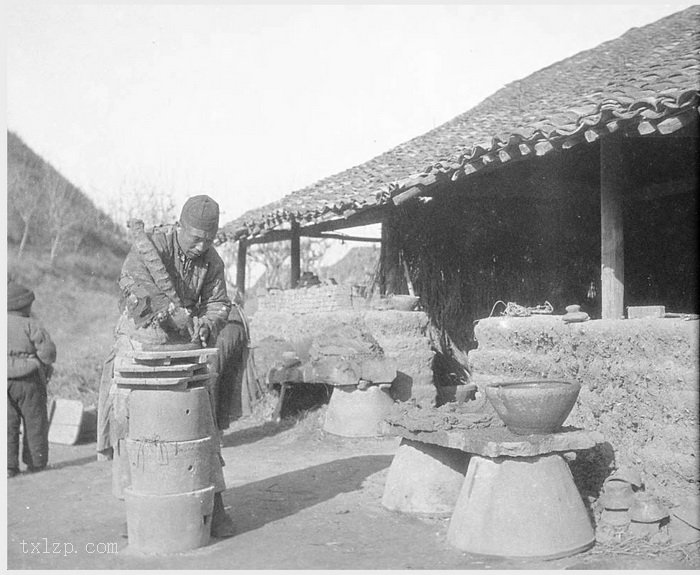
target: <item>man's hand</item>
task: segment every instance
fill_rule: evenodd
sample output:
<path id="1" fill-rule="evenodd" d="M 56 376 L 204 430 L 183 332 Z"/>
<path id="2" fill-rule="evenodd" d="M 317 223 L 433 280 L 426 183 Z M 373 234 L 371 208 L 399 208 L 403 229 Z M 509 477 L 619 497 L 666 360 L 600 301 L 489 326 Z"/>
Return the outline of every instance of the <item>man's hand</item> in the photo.
<path id="1" fill-rule="evenodd" d="M 192 329 L 192 318 L 190 314 L 186 308 L 180 307 L 173 307 L 173 309 L 169 310 L 169 314 L 172 322 L 178 331 L 183 331 L 189 328 Z"/>
<path id="2" fill-rule="evenodd" d="M 202 347 L 206 347 L 208 342 L 209 337 L 211 333 L 209 326 L 203 323 L 199 325 L 197 336 L 198 334 L 199 341 Z"/>
<path id="3" fill-rule="evenodd" d="M 133 319 L 137 327 L 142 327 L 149 324 L 154 315 L 151 309 L 151 303 L 150 298 L 147 293 L 130 293 L 126 299 L 126 309 L 129 317 Z"/>

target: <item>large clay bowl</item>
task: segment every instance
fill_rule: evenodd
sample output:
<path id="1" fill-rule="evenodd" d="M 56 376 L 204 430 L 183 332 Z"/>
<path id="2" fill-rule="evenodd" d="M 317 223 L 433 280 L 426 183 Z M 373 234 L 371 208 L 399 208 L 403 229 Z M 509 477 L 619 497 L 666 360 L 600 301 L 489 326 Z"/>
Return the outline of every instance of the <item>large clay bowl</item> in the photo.
<path id="1" fill-rule="evenodd" d="M 560 380 L 536 380 L 532 381 L 498 382 L 485 387 L 486 396 L 510 431 L 520 435 L 553 433 L 559 430 L 573 408 L 580 391 L 580 383 Z"/>

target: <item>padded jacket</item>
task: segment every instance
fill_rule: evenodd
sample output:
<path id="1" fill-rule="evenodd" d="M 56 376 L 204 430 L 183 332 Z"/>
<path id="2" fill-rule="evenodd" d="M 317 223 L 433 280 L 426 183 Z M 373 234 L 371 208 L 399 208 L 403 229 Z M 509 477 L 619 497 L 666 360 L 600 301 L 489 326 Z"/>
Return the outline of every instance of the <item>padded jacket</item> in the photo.
<path id="1" fill-rule="evenodd" d="M 56 359 L 56 347 L 49 334 L 36 317 L 28 317 L 8 311 L 7 321 L 8 325 L 8 379 L 14 379 L 27 377 L 39 369 L 43 375 L 45 366 L 51 365 Z"/>
<path id="2" fill-rule="evenodd" d="M 195 316 L 206 321 L 214 331 L 218 331 L 225 326 L 231 306 L 231 302 L 226 292 L 225 269 L 224 262 L 213 247 L 196 259 L 188 259 L 178 245 L 175 230 L 172 226 L 161 226 L 148 234 L 183 306 Z M 167 296 L 157 285 L 136 245 L 132 247 L 123 264 L 119 282 L 123 303 L 131 294 L 142 300 L 147 296 L 152 314 L 166 310 L 170 301 Z"/>

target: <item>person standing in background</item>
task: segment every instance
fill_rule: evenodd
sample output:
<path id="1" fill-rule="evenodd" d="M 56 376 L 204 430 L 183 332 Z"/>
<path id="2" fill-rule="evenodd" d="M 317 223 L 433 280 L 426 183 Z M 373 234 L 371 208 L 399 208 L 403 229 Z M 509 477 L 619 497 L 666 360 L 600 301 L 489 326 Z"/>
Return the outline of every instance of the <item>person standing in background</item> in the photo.
<path id="1" fill-rule="evenodd" d="M 48 462 L 49 443 L 48 438 L 49 424 L 47 410 L 47 385 L 52 373 L 52 365 L 56 359 L 56 347 L 49 334 L 38 319 L 31 314 L 31 309 L 35 296 L 33 291 L 14 281 L 8 281 L 8 399 L 7 403 L 8 467 L 8 478 L 14 477 L 20 473 L 19 464 L 19 447 L 20 426 L 24 424 L 24 431 L 22 451 L 22 461 L 26 464 L 28 473 L 43 470 Z"/>

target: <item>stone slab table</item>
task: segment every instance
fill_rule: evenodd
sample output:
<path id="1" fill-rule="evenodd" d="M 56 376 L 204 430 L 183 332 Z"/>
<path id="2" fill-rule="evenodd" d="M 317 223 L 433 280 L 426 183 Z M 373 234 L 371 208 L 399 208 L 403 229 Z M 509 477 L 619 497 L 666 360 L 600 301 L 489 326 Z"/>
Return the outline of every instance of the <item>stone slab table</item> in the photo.
<path id="1" fill-rule="evenodd" d="M 470 414 L 472 422 L 467 421 L 465 428 L 440 428 L 439 424 L 431 431 L 413 429 L 398 417 L 386 419 L 391 432 L 403 438 L 388 474 L 382 503 L 387 508 L 402 512 L 446 514 L 452 509 L 447 538 L 452 546 L 474 554 L 515 558 L 555 559 L 584 551 L 594 545 L 594 528 L 563 455 L 567 452 L 590 449 L 604 440 L 601 434 L 567 426 L 557 433 L 525 436 L 513 434 L 500 421 L 478 420 L 478 414 Z"/>

